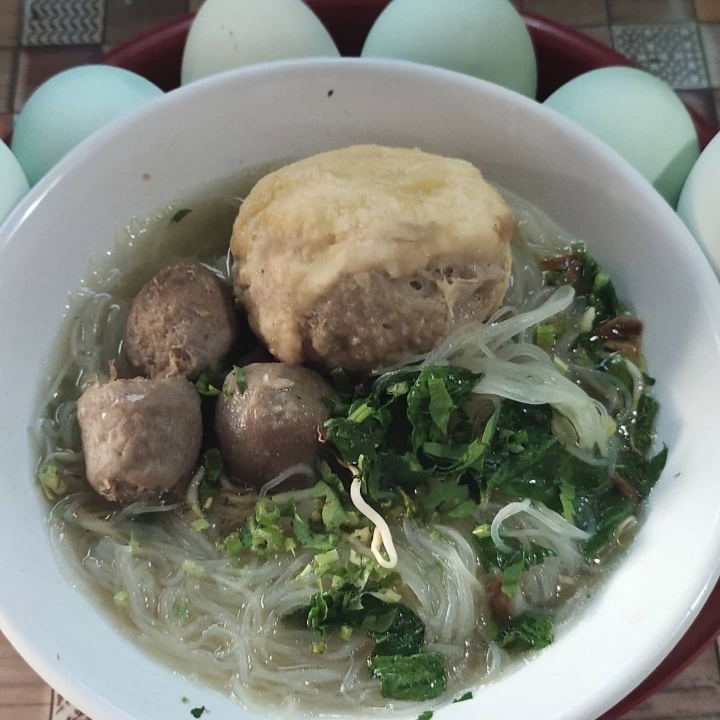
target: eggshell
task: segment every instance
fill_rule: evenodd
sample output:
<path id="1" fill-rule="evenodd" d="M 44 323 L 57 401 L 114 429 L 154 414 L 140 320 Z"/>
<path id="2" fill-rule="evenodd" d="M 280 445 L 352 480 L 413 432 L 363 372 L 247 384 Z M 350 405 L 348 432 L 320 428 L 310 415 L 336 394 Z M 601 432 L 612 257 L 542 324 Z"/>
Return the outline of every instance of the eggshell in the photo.
<path id="1" fill-rule="evenodd" d="M 377 19 L 368 36 L 362 52 L 363 57 L 379 57 L 409 60 L 465 73 L 507 87 L 530 97 L 535 97 L 537 82 L 537 70 L 535 54 L 530 36 L 522 18 L 508 0 L 393 0 Z"/>
<path id="2" fill-rule="evenodd" d="M 5 143 L 0 140 L 0 224 L 29 189 L 29 184 L 20 164 Z"/>
<path id="3" fill-rule="evenodd" d="M 26 103 L 17 119 L 11 147 L 24 170 L 30 183 L 34 184 L 55 164 L 76 145 L 110 121 L 163 94 L 159 88 L 140 76 L 122 69 L 108 66 L 94 65 L 76 67 L 55 75 L 38 88 Z"/>
<path id="4" fill-rule="evenodd" d="M 207 76 L 245 65 L 275 60 L 317 56 L 338 57 L 339 53 L 330 35 L 317 17 L 301 0 L 206 0 L 192 24 L 185 48 L 182 67 L 182 84 L 186 84 Z"/>
<path id="5" fill-rule="evenodd" d="M 677 211 L 702 248 L 716 273 L 720 279 L 720 134 L 718 134 L 705 149 L 691 171 L 681 193 Z"/>
<path id="6" fill-rule="evenodd" d="M 646 177 L 674 208 L 684 183 L 699 154 L 697 135 L 691 118 L 685 106 L 667 83 L 643 71 L 625 67 L 609 67 L 590 72 L 574 79 L 559 89 L 546 100 L 545 104 L 571 118 L 603 140 L 618 152 Z"/>

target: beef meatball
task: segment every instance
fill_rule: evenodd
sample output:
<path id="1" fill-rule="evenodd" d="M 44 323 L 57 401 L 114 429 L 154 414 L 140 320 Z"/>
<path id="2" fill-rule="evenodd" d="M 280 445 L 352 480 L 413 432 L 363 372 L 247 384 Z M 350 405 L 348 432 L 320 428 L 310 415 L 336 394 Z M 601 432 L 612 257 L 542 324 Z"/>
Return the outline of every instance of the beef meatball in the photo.
<path id="1" fill-rule="evenodd" d="M 485 181 L 480 171 L 468 162 L 431 155 L 418 150 L 372 146 L 355 146 L 310 157 L 275 171 L 258 182 L 240 208 L 231 240 L 234 291 L 248 312 L 250 325 L 277 358 L 288 363 L 309 363 L 328 369 L 339 366 L 361 373 L 433 348 L 463 321 L 487 318 L 500 305 L 507 289 L 511 266 L 510 240 L 516 223 L 501 195 Z"/>
<path id="2" fill-rule="evenodd" d="M 299 463 L 312 464 L 319 448 L 318 429 L 329 416 L 328 399 L 334 396 L 334 390 L 316 373 L 306 368 L 279 363 L 259 363 L 246 366 L 243 370 L 246 388 L 240 389 L 234 371 L 227 375 L 216 409 L 216 430 L 224 465 L 233 479 L 241 483 L 260 487 L 291 466 Z M 289 488 L 292 484 L 283 484 L 283 489 Z"/>
<path id="3" fill-rule="evenodd" d="M 113 380 L 102 385 L 92 385 L 85 390 L 78 401 L 78 420 L 81 431 L 88 481 L 100 495 L 110 500 L 125 503 L 148 497 L 158 497 L 172 488 L 176 483 L 190 474 L 198 459 L 202 438 L 202 423 L 199 397 L 193 385 L 183 376 L 152 380 L 141 378 L 126 380 Z"/>
<path id="4" fill-rule="evenodd" d="M 230 287 L 213 272 L 199 265 L 175 264 L 162 269 L 142 288 L 132 303 L 125 330 L 124 345 L 127 358 L 138 373 L 154 378 L 182 375 L 194 380 L 206 368 L 217 365 L 228 352 L 238 336 L 238 326 Z"/>

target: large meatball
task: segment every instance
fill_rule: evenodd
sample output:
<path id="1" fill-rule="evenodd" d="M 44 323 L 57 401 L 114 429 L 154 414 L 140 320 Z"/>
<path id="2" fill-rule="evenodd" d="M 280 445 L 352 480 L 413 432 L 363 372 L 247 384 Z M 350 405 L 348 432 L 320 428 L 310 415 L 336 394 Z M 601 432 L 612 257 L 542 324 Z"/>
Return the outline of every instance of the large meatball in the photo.
<path id="1" fill-rule="evenodd" d="M 82 437 L 88 480 L 98 493 L 109 500 L 125 503 L 147 497 L 160 496 L 190 474 L 198 458 L 202 439 L 202 423 L 199 397 L 193 385 L 183 377 L 151 380 L 141 378 L 111 381 L 101 385 L 92 385 L 84 391 L 78 402 L 78 418 Z"/>
<path id="2" fill-rule="evenodd" d="M 206 368 L 217 365 L 228 352 L 238 336 L 238 325 L 234 310 L 232 293 L 228 285 L 213 272 L 199 265 L 176 264 L 162 269 L 142 288 L 132 303 L 125 331 L 124 346 L 127 357 L 133 367 L 140 373 L 153 378 L 181 375 L 193 380 Z"/>
<path id="3" fill-rule="evenodd" d="M 225 466 L 235 481 L 260 487 L 291 466 L 299 463 L 312 464 L 319 448 L 318 429 L 330 415 L 327 400 L 334 396 L 334 391 L 317 373 L 302 367 L 278 363 L 259 363 L 246 366 L 243 370 L 246 388 L 240 389 L 234 371 L 228 374 L 218 401 L 216 412 L 216 428 L 220 449 Z"/>
<path id="4" fill-rule="evenodd" d="M 231 242 L 234 290 L 247 309 L 251 326 L 278 359 L 292 363 L 310 363 L 329 368 L 340 366 L 353 371 L 368 371 L 434 347 L 459 323 L 472 319 L 484 320 L 500 305 L 507 288 L 511 265 L 510 239 L 515 225 L 509 206 L 472 164 L 415 150 L 372 146 L 357 146 L 321 154 L 296 162 L 266 176 L 253 189 L 239 210 Z"/>

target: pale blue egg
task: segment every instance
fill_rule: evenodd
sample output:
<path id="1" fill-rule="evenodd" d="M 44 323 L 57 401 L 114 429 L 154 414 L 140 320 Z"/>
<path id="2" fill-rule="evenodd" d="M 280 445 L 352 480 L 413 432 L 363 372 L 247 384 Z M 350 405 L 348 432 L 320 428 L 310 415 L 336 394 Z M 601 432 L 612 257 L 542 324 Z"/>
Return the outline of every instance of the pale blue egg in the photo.
<path id="1" fill-rule="evenodd" d="M 80 142 L 110 121 L 161 95 L 162 91 L 147 80 L 131 72 L 110 66 L 92 65 L 72 68 L 49 79 L 34 92 L 25 105 L 17 120 L 13 137 L 12 148 L 31 184 L 35 184 L 47 171 Z"/>
<path id="2" fill-rule="evenodd" d="M 609 67 L 590 72 L 574 79 L 559 89 L 546 100 L 545 104 L 571 118 L 603 140 L 627 160 L 675 207 L 683 185 L 699 154 L 698 140 L 692 119 L 684 105 L 668 84 L 644 71 L 625 67 Z"/>
<path id="3" fill-rule="evenodd" d="M 185 46 L 182 67 L 182 81 L 183 85 L 217 73 L 255 63 L 309 57 L 338 57 L 339 53 L 333 40 L 319 19 L 302 0 L 206 0 L 193 22 Z"/>
<path id="4" fill-rule="evenodd" d="M 507 87 L 530 97 L 535 97 L 537 82 L 536 58 L 530 36 L 522 18 L 508 0 L 393 0 L 377 19 L 368 36 L 362 52 L 362 57 L 376 57 L 408 60 L 461 72 Z"/>
<path id="5" fill-rule="evenodd" d="M 692 169 L 682 191 L 678 205 L 677 211 L 702 248 L 716 273 L 720 279 L 720 133 L 707 146 Z"/>
<path id="6" fill-rule="evenodd" d="M 0 224 L 13 208 L 29 190 L 29 184 L 19 163 L 5 143 L 0 140 Z"/>

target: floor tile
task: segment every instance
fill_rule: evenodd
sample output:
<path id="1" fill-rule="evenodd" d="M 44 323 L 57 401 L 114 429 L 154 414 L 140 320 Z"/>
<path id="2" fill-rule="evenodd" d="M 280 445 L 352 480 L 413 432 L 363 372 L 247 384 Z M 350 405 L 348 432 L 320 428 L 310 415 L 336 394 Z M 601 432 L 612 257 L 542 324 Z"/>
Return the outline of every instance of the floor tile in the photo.
<path id="1" fill-rule="evenodd" d="M 6 113 L 12 111 L 12 102 L 11 95 L 15 71 L 16 55 L 16 50 L 12 48 L 0 48 L 0 113 Z"/>
<path id="2" fill-rule="evenodd" d="M 3 719 L 14 720 L 47 720 L 50 710 L 51 690 L 17 654 L 7 640 L 0 633 L 0 709 L 10 712 L 1 715 Z"/>
<path id="3" fill-rule="evenodd" d="M 105 42 L 114 45 L 122 42 L 139 33 L 143 32 L 176 16 L 187 13 L 189 8 L 189 0 L 107 0 Z"/>
<path id="4" fill-rule="evenodd" d="M 624 720 L 718 720 L 720 716 L 720 677 L 714 643 L 701 656 L 673 681 L 644 703 L 623 717 Z"/>
<path id="5" fill-rule="evenodd" d="M 715 88 L 720 88 L 720 23 L 700 25 L 700 34 L 709 76 L 710 85 Z"/>
<path id="6" fill-rule="evenodd" d="M 595 26 L 607 23 L 607 16 L 605 0 L 524 0 L 523 4 L 525 10 L 537 13 L 566 24 L 576 26 Z"/>
<path id="7" fill-rule="evenodd" d="M 582 27 L 582 32 L 599 41 L 609 46 L 612 46 L 612 38 L 610 29 L 608 25 L 602 25 L 598 26 Z"/>
<path id="8" fill-rule="evenodd" d="M 95 62 L 100 56 L 102 52 L 101 46 L 85 46 L 81 47 L 59 49 L 31 48 L 21 50 L 19 58 L 18 74 L 14 102 L 14 111 L 19 112 L 32 91 L 51 76 L 71 67 Z"/>
<path id="9" fill-rule="evenodd" d="M 89 718 L 78 710 L 60 695 L 56 691 L 53 695 L 52 713 L 50 719 L 51 720 L 89 720 Z"/>
<path id="10" fill-rule="evenodd" d="M 692 0 L 608 0 L 608 10 L 610 23 L 646 23 L 691 21 L 695 19 L 695 15 Z"/>
<path id="11" fill-rule="evenodd" d="M 104 28 L 105 0 L 29 0 L 22 36 L 24 46 L 53 46 L 98 44 L 102 42 Z"/>
<path id="12" fill-rule="evenodd" d="M 13 46 L 17 45 L 19 29 L 19 21 L 21 4 L 22 0 L 0 0 L 0 46 Z"/>
<path id="13" fill-rule="evenodd" d="M 641 25 L 613 26 L 612 30 L 614 47 L 621 53 L 634 60 L 641 66 L 665 80 L 677 89 L 695 89 L 708 87 L 708 78 L 697 26 L 693 23 L 677 23 L 665 25 Z"/>
<path id="14" fill-rule="evenodd" d="M 682 100 L 696 111 L 713 126 L 717 128 L 718 124 L 718 116 L 716 112 L 713 91 L 708 88 L 703 90 L 685 90 L 677 91 Z"/>
<path id="15" fill-rule="evenodd" d="M 720 0 L 694 0 L 697 18 L 702 21 L 720 21 Z"/>

